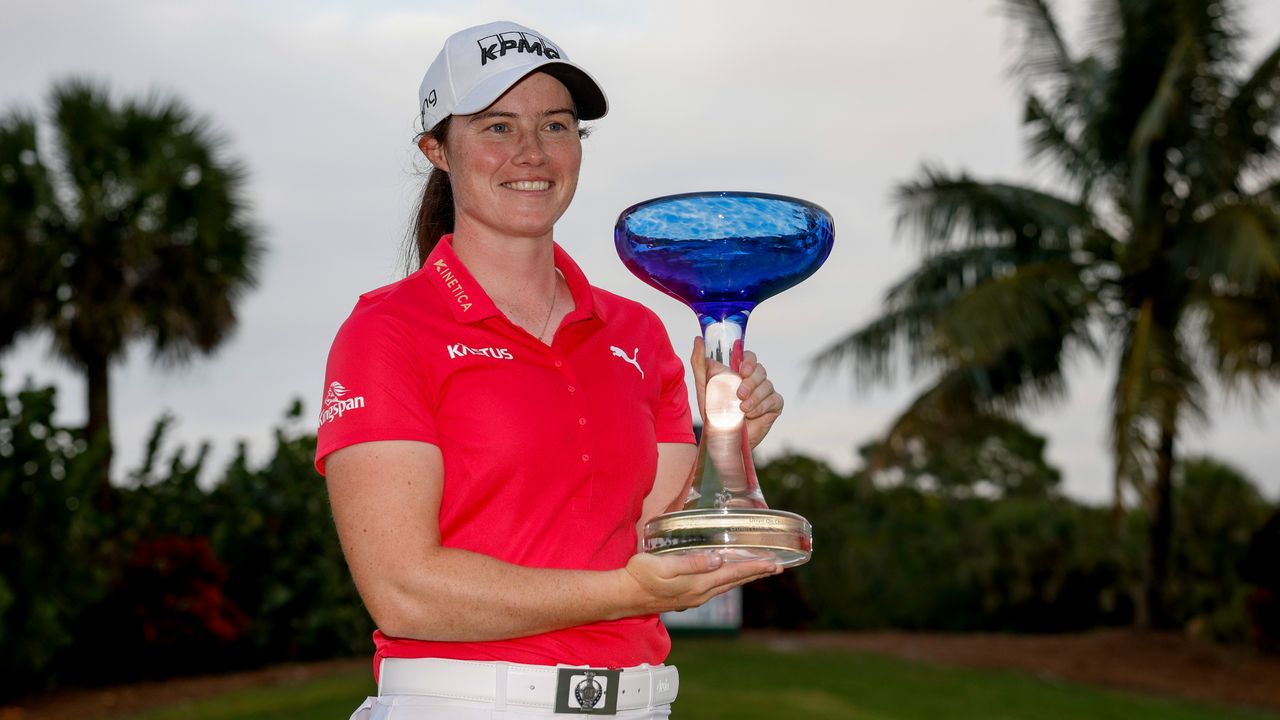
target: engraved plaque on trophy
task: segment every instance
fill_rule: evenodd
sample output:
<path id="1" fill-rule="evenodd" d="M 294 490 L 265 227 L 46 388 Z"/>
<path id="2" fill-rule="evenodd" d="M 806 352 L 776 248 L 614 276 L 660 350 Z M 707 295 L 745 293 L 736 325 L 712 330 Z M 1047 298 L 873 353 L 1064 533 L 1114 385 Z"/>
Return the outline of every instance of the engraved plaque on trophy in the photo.
<path id="1" fill-rule="evenodd" d="M 747 319 L 757 304 L 813 275 L 829 255 L 834 235 L 831 215 L 813 203 L 785 196 L 741 192 L 706 192 L 659 197 L 623 210 L 615 227 L 615 244 L 623 263 L 641 280 L 688 305 L 697 315 L 704 339 L 708 370 L 705 392 L 705 417 L 695 474 L 682 508 L 659 516 L 645 526 L 642 548 L 649 553 L 718 552 L 728 561 L 772 559 L 786 568 L 807 562 L 812 552 L 812 532 L 809 522 L 797 514 L 769 508 L 760 490 L 747 439 L 744 418 L 736 395 Z"/>

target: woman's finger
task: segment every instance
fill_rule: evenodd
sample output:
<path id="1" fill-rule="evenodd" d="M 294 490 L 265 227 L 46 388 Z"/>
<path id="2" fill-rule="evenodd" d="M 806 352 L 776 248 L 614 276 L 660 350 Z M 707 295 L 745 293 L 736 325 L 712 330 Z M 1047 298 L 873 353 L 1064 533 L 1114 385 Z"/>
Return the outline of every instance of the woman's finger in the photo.
<path id="1" fill-rule="evenodd" d="M 781 411 L 781 395 L 777 393 L 771 381 L 765 380 L 760 385 L 756 386 L 749 396 L 742 401 L 741 408 L 748 417 L 756 417 L 768 412 Z"/>

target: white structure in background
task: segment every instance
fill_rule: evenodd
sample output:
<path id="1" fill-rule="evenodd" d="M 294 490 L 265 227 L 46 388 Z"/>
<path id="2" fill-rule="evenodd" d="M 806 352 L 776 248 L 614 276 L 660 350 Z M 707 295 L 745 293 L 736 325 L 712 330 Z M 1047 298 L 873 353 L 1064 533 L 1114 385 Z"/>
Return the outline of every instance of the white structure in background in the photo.
<path id="1" fill-rule="evenodd" d="M 714 597 L 702 606 L 682 611 L 663 613 L 661 617 L 664 624 L 673 631 L 724 631 L 735 632 L 742 627 L 742 592 L 739 586 Z"/>

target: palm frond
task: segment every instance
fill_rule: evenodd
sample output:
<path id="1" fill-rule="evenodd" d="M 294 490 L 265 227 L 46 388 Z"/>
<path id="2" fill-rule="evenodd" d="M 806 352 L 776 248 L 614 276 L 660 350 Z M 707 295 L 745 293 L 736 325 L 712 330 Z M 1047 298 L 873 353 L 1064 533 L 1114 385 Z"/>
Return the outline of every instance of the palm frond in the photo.
<path id="1" fill-rule="evenodd" d="M 1262 396 L 1267 381 L 1280 382 L 1280 283 L 1269 282 L 1250 295 L 1216 295 L 1206 298 L 1203 303 L 1203 331 L 1214 369 L 1220 379 L 1231 389 L 1246 389 L 1255 396 Z"/>
<path id="2" fill-rule="evenodd" d="M 1192 135 L 1192 123 L 1202 123 L 1206 108 L 1217 102 L 1227 84 L 1227 71 L 1238 54 L 1239 36 L 1231 0 L 1211 4 L 1198 0 L 1099 0 L 1091 24 L 1094 52 L 1107 69 L 1091 135 L 1097 142 L 1097 150 L 1106 166 L 1122 169 L 1156 138 L 1165 138 L 1176 147 Z M 1146 178 L 1157 182 L 1162 174 L 1157 167 L 1150 167 L 1133 186 L 1146 188 Z M 1163 156 L 1163 148 L 1146 162 L 1157 164 Z M 1141 207 L 1144 201 L 1137 197 L 1136 204 Z"/>
<path id="3" fill-rule="evenodd" d="M 1087 324 L 1095 296 L 1083 279 L 1082 267 L 1072 261 L 1070 251 L 1054 250 L 1033 261 L 1020 256 L 1016 247 L 969 247 L 926 258 L 920 268 L 894 286 L 887 296 L 883 315 L 818 352 L 811 360 L 806 385 L 819 375 L 848 363 L 857 383 L 892 379 L 893 371 L 904 356 L 911 375 L 939 368 L 957 371 L 967 378 L 968 390 L 987 403 L 1014 406 L 1059 392 L 1064 356 L 1077 348 L 1098 351 Z"/>
<path id="4" fill-rule="evenodd" d="M 1079 184 L 1081 200 L 1087 200 L 1093 181 L 1100 171 L 1086 146 L 1080 142 L 1079 131 L 1071 130 L 1072 122 L 1060 109 L 1048 105 L 1034 93 L 1028 93 L 1025 105 L 1023 123 L 1028 129 L 1028 153 L 1031 161 L 1053 161 L 1069 179 Z"/>
<path id="5" fill-rule="evenodd" d="M 936 323 L 948 306 L 966 293 L 1017 266 L 1019 259 L 1011 248 L 1006 246 L 974 246 L 945 251 L 924 259 L 918 268 L 893 285 L 886 294 L 881 316 L 815 354 L 811 360 L 806 385 L 819 375 L 846 363 L 852 364 L 856 382 L 892 381 L 898 362 L 905 357 L 912 375 L 934 366 L 945 354 L 940 355 L 936 335 Z"/>
<path id="6" fill-rule="evenodd" d="M 1070 338 L 1096 351 L 1096 346 L 1088 330 L 1088 322 L 1094 296 L 1081 279 L 1082 269 L 1064 258 L 1055 262 L 1028 263 L 1006 273 L 992 277 L 940 307 L 934 327 L 938 351 L 955 361 L 986 365 L 1010 355 L 1017 357 L 1029 368 L 1036 365 L 1035 358 L 1049 348 L 1062 346 Z"/>
<path id="7" fill-rule="evenodd" d="M 1231 179 L 1236 187 L 1241 186 L 1240 175 L 1245 171 L 1261 167 L 1269 161 L 1276 159 L 1280 149 L 1274 138 L 1280 119 L 1280 45 L 1276 45 L 1261 61 L 1248 77 L 1234 89 L 1229 101 L 1212 118 L 1207 139 L 1209 147 L 1204 156 L 1221 174 Z"/>
<path id="8" fill-rule="evenodd" d="M 1089 10 L 1085 15 L 1086 21 L 1083 34 L 1086 53 L 1106 67 L 1113 67 L 1121 53 L 1126 25 L 1126 18 L 1122 10 L 1124 3 L 1120 0 L 1091 0 Z"/>
<path id="9" fill-rule="evenodd" d="M 1221 206 L 1191 225 L 1179 238 L 1169 254 L 1176 266 L 1188 268 L 1201 282 L 1210 285 L 1209 294 L 1222 294 L 1226 292 L 1250 294 L 1264 281 L 1280 281 L 1280 209 L 1256 201 L 1246 200 Z"/>
<path id="10" fill-rule="evenodd" d="M 1178 0 L 1171 11 L 1178 21 L 1179 27 L 1196 39 L 1197 46 L 1201 49 L 1199 53 L 1204 63 L 1203 72 L 1219 81 L 1239 62 L 1245 34 L 1239 20 L 1242 15 L 1243 7 L 1239 0 Z M 1167 13 L 1169 9 L 1160 7 L 1163 3 L 1154 3 L 1159 9 Z"/>
<path id="11" fill-rule="evenodd" d="M 915 269 L 891 286 L 885 296 L 887 307 L 894 308 L 906 303 L 931 300 L 939 307 L 996 278 L 1006 276 L 1029 264 L 1036 263 L 1073 263 L 1075 255 L 1071 250 L 1058 247 L 1023 247 L 1012 245 L 973 245 L 946 250 L 930 255 Z"/>
<path id="12" fill-rule="evenodd" d="M 122 109 L 122 143 L 130 147 L 142 201 L 135 212 L 127 250 L 140 275 L 132 290 L 136 307 L 144 311 L 141 320 L 157 360 L 174 363 L 183 362 L 196 352 L 209 352 L 224 341 L 237 322 L 235 308 L 238 298 L 255 285 L 262 248 L 252 240 L 257 231 L 244 220 L 248 209 L 244 190 L 247 174 L 242 164 L 223 157 L 226 139 L 176 98 L 154 92 L 140 101 L 126 103 Z M 176 307 L 184 308 L 180 313 L 167 310 Z"/>
<path id="13" fill-rule="evenodd" d="M 70 214 L 73 222 L 82 223 L 87 218 L 101 219 L 127 199 L 126 192 L 117 182 L 122 175 L 120 164 L 128 159 L 125 149 L 116 144 L 116 113 L 105 86 L 87 79 L 75 78 L 55 85 L 51 93 L 52 120 L 56 138 L 57 163 L 67 182 L 67 189 L 72 205 Z"/>
<path id="14" fill-rule="evenodd" d="M 1097 232 L 1088 209 L 1081 204 L 1024 186 L 976 181 L 963 172 L 953 175 L 925 166 L 923 179 L 898 185 L 894 197 L 899 208 L 897 226 L 911 228 L 926 248 L 946 248 L 953 242 L 970 245 L 1023 243 L 1044 247 L 1067 247 L 1080 244 L 1083 232 Z"/>
<path id="15" fill-rule="evenodd" d="M 0 279 L 0 349 L 7 347 L 20 336 L 44 322 L 57 311 L 57 296 L 66 262 L 56 239 L 65 235 L 66 221 L 56 199 L 49 166 L 37 143 L 37 123 L 32 113 L 13 111 L 0 119 Z"/>
<path id="16" fill-rule="evenodd" d="M 1014 71 L 1030 83 L 1045 80 L 1073 88 L 1080 84 L 1076 75 L 1076 66 L 1047 0 L 1005 0 L 1003 7 L 1006 15 L 1017 22 L 1024 32 L 1020 56 Z"/>
<path id="17" fill-rule="evenodd" d="M 927 348 L 933 319 L 938 311 L 933 302 L 904 303 L 898 307 L 886 309 L 880 316 L 820 350 L 810 358 L 804 385 L 807 389 L 820 376 L 848 365 L 856 383 L 891 382 L 895 379 L 899 359 L 905 357 L 910 364 L 910 372 L 914 374 L 933 363 L 933 355 Z"/>

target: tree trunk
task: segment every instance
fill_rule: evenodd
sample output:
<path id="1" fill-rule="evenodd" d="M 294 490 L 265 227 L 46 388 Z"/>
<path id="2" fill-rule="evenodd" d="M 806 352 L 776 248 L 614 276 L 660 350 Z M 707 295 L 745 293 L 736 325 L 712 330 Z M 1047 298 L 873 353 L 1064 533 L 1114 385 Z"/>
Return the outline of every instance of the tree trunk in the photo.
<path id="1" fill-rule="evenodd" d="M 88 411 L 85 433 L 86 439 L 97 453 L 100 460 L 100 468 L 98 480 L 100 500 L 107 501 L 111 493 L 111 488 L 109 483 L 112 454 L 112 443 L 110 426 L 109 405 L 110 390 L 108 372 L 109 360 L 104 357 L 92 357 L 86 359 L 86 372 Z"/>
<path id="2" fill-rule="evenodd" d="M 1152 626 L 1156 628 L 1168 628 L 1171 620 L 1167 603 L 1167 588 L 1170 565 L 1171 543 L 1173 531 L 1173 497 L 1172 476 L 1174 464 L 1175 431 L 1167 426 L 1161 429 L 1160 443 L 1156 459 L 1156 474 L 1150 524 L 1150 565 L 1148 577 L 1147 597 Z"/>
<path id="3" fill-rule="evenodd" d="M 1149 630 L 1152 625 L 1149 591 L 1150 564 L 1143 564 L 1139 559 L 1136 563 L 1126 556 L 1126 548 L 1130 546 L 1127 536 L 1130 530 L 1126 523 L 1126 514 L 1123 502 L 1123 476 L 1118 467 L 1115 472 L 1113 503 L 1111 518 L 1112 544 L 1111 554 L 1118 567 L 1122 569 L 1121 578 L 1122 585 L 1133 605 L 1133 626 L 1140 630 Z"/>

